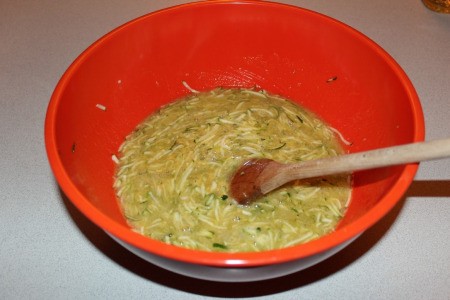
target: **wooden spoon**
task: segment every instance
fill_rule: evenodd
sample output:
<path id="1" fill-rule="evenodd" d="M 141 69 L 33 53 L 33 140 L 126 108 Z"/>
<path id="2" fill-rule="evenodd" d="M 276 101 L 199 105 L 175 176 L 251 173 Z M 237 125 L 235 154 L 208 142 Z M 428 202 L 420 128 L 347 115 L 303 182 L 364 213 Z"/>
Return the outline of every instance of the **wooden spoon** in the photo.
<path id="1" fill-rule="evenodd" d="M 240 204 L 247 204 L 261 196 L 293 180 L 309 178 L 383 167 L 402 164 L 450 157 L 450 139 L 443 139 L 427 142 L 420 142 L 368 151 L 349 154 L 333 157 L 288 164 L 284 164 L 268 159 L 252 159 L 244 163 L 236 172 L 232 178 L 230 189 L 232 197 Z"/>

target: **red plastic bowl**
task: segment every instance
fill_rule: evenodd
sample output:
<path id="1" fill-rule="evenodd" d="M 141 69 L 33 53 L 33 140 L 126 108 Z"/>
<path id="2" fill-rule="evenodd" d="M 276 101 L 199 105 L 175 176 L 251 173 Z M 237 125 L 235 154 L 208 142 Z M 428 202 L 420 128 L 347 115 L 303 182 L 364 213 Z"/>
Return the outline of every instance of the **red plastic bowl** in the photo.
<path id="1" fill-rule="evenodd" d="M 115 166 L 111 158 L 125 137 L 144 118 L 162 105 L 187 94 L 183 80 L 196 90 L 208 90 L 218 86 L 257 86 L 292 99 L 318 114 L 353 144 L 347 148 L 352 152 L 424 140 L 424 121 L 419 99 L 411 83 L 401 68 L 387 53 L 371 40 L 343 23 L 317 13 L 296 7 L 266 2 L 228 1 L 209 1 L 178 6 L 149 14 L 127 23 L 101 38 L 80 55 L 68 69 L 59 82 L 50 101 L 45 124 L 45 139 L 49 161 L 56 178 L 64 192 L 77 208 L 92 221 L 133 252 L 156 264 L 189 276 L 226 281 L 258 280 L 287 274 L 307 267 L 338 251 L 384 216 L 401 198 L 415 175 L 417 164 L 355 173 L 352 201 L 347 214 L 336 231 L 311 243 L 273 251 L 229 254 L 187 250 L 146 238 L 130 230 L 119 209 L 112 186 Z M 103 105 L 107 110 L 100 109 L 97 104 Z"/>

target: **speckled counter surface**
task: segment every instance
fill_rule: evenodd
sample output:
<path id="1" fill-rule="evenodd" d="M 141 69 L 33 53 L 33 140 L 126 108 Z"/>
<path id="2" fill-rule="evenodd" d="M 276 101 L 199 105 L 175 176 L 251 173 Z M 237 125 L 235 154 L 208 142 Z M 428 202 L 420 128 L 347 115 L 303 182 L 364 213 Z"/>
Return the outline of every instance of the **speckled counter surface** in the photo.
<path id="1" fill-rule="evenodd" d="M 195 299 L 218 298 L 295 299 L 450 299 L 450 159 L 422 164 L 415 180 L 403 199 L 390 214 L 340 253 L 309 269 L 281 278 L 257 283 L 237 284 L 215 283 L 192 279 L 174 274 L 142 261 L 117 244 L 76 210 L 59 190 L 47 162 L 43 138 L 44 119 L 49 98 L 59 78 L 75 57 L 99 37 L 125 22 L 152 11 L 184 2 L 175 0 L 167 1 L 85 1 L 6 1 L 0 2 L 0 299 Z M 283 2 L 315 10 L 344 22 L 364 33 L 388 51 L 404 69 L 415 86 L 421 99 L 425 116 L 427 140 L 450 136 L 450 16 L 431 12 L 418 0 L 383 0 L 373 1 L 337 0 L 291 1 Z"/>

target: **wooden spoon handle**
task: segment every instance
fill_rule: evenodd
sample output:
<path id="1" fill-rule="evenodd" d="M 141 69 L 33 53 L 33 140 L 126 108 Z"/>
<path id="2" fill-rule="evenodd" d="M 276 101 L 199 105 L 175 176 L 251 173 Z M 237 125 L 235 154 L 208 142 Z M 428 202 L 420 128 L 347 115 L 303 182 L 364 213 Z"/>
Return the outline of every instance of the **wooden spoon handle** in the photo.
<path id="1" fill-rule="evenodd" d="M 450 139 L 445 139 L 426 142 L 421 142 L 379 149 L 322 159 L 308 161 L 292 164 L 286 164 L 281 166 L 279 170 L 280 172 L 276 175 L 268 182 L 261 187 L 261 192 L 266 193 L 287 182 L 297 179 L 301 179 L 329 175 L 376 168 L 402 164 L 436 159 L 450 157 Z"/>

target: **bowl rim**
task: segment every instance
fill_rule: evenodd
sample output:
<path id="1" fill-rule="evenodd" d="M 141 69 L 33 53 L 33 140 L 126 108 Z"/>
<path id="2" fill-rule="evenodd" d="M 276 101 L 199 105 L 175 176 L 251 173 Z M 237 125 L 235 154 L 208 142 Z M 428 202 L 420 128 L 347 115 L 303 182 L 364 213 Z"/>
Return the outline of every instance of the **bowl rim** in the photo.
<path id="1" fill-rule="evenodd" d="M 292 5 L 272 2 L 244 0 L 245 1 L 216 0 L 193 2 L 174 6 L 151 12 L 125 23 L 106 34 L 91 45 L 78 56 L 63 74 L 56 87 L 50 99 L 46 114 L 44 131 L 47 156 L 54 175 L 61 189 L 71 202 L 89 219 L 99 227 L 130 245 L 159 256 L 188 263 L 220 267 L 253 267 L 281 263 L 296 260 L 324 252 L 336 246 L 359 235 L 382 218 L 400 201 L 413 179 L 418 169 L 418 163 L 405 165 L 398 179 L 390 189 L 371 210 L 353 222 L 325 236 L 310 242 L 286 248 L 260 252 L 241 252 L 237 253 L 211 252 L 182 248 L 147 238 L 112 220 L 91 204 L 75 186 L 63 166 L 56 143 L 55 121 L 60 103 L 61 96 L 72 76 L 87 57 L 104 41 L 111 38 L 118 32 L 144 19 L 176 10 L 190 9 L 201 6 L 234 5 L 252 5 L 269 7 L 281 7 L 302 12 L 332 23 L 368 45 L 387 63 L 401 81 L 410 101 L 415 125 L 413 136 L 413 142 L 424 141 L 425 127 L 422 108 L 417 94 L 410 80 L 400 66 L 388 53 L 372 40 L 357 30 L 333 18 L 311 10 Z"/>

